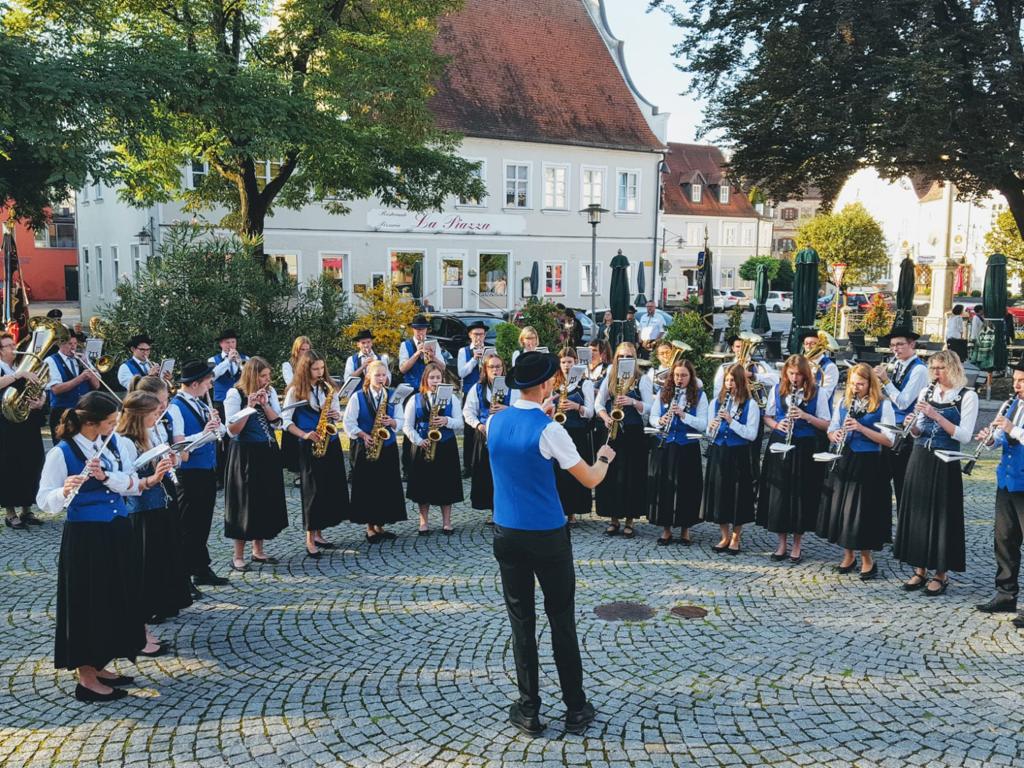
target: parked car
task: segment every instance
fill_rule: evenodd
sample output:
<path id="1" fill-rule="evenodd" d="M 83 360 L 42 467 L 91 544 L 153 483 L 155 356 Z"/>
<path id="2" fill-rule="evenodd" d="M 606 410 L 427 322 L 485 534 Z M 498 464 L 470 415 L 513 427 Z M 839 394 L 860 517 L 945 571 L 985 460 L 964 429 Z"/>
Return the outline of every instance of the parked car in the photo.
<path id="1" fill-rule="evenodd" d="M 1008 313 L 1013 317 L 1015 327 L 1019 328 L 1024 326 L 1024 299 L 1017 299 L 1010 302 L 1008 306 Z M 954 299 L 953 304 L 961 303 L 958 299 Z"/>
<path id="2" fill-rule="evenodd" d="M 792 292 L 769 291 L 766 301 L 766 305 L 769 311 L 776 312 L 790 311 L 792 307 Z M 753 308 L 753 303 L 750 307 Z"/>
<path id="3" fill-rule="evenodd" d="M 434 312 L 429 315 L 430 325 L 426 338 L 437 340 L 441 349 L 447 368 L 453 370 L 457 368 L 457 359 L 458 351 L 469 343 L 468 326 L 479 320 L 487 326 L 485 337 L 485 345 L 494 346 L 496 342 L 495 326 L 504 321 L 501 316 L 484 312 L 462 311 Z"/>
<path id="4" fill-rule="evenodd" d="M 723 290 L 724 305 L 725 309 L 731 309 L 737 305 L 748 306 L 750 302 L 748 297 L 744 291 L 733 289 Z"/>
<path id="5" fill-rule="evenodd" d="M 727 306 L 726 297 L 726 292 L 719 289 L 714 289 L 713 306 L 714 311 L 725 311 Z"/>
<path id="6" fill-rule="evenodd" d="M 860 292 L 849 292 L 844 295 L 845 301 L 844 305 L 854 310 L 863 311 L 867 309 L 869 305 L 869 298 L 867 294 Z M 833 300 L 835 299 L 836 294 L 831 294 L 827 296 L 819 297 L 817 301 L 817 314 L 820 316 L 834 310 Z"/>

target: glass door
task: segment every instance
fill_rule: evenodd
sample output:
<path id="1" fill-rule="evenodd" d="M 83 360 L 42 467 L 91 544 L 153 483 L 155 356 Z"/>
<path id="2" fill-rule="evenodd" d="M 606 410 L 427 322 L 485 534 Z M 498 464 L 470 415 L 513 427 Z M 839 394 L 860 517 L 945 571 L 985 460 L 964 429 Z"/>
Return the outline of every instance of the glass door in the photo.
<path id="1" fill-rule="evenodd" d="M 438 253 L 440 270 L 441 300 L 441 308 L 448 310 L 460 310 L 465 308 L 465 253 L 456 251 L 450 252 L 442 251 Z"/>
<path id="2" fill-rule="evenodd" d="M 506 252 L 501 253 L 479 253 L 479 282 L 478 287 L 479 309 L 499 309 L 504 310 L 508 308 L 510 255 Z"/>

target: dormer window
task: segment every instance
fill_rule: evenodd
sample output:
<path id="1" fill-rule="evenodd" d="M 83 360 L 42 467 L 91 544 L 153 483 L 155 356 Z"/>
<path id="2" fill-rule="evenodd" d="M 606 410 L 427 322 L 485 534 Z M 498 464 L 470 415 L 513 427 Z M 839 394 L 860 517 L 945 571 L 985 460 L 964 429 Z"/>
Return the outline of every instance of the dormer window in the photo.
<path id="1" fill-rule="evenodd" d="M 719 189 L 719 203 L 725 205 L 729 203 L 730 195 L 730 187 L 726 184 L 722 184 Z"/>
<path id="2" fill-rule="evenodd" d="M 691 201 L 694 203 L 700 203 L 702 199 L 702 184 L 698 183 L 693 183 L 691 186 Z"/>

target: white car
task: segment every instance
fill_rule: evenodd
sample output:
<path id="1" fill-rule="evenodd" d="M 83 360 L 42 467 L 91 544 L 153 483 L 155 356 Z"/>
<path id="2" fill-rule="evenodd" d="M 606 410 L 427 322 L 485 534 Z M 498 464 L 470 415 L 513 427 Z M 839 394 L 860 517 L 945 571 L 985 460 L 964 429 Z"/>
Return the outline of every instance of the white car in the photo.
<path id="1" fill-rule="evenodd" d="M 738 305 L 748 306 L 750 302 L 744 291 L 740 290 L 730 289 L 723 292 L 724 305 L 725 309 L 730 309 Z"/>
<path id="2" fill-rule="evenodd" d="M 714 289 L 713 306 L 714 311 L 725 311 L 726 306 L 726 292 L 719 289 Z"/>
<path id="3" fill-rule="evenodd" d="M 792 292 L 770 291 L 767 297 L 766 304 L 769 311 L 774 312 L 780 312 L 791 311 L 792 307 Z"/>

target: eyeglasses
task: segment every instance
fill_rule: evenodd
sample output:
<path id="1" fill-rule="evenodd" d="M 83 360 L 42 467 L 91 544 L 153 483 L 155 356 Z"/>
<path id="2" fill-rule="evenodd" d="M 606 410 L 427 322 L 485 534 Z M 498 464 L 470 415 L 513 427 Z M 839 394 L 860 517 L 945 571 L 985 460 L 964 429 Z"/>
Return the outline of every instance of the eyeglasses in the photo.
<path id="1" fill-rule="evenodd" d="M 151 351 L 151 347 L 143 347 L 139 346 L 141 347 L 136 347 L 136 351 L 141 352 L 147 352 Z"/>

